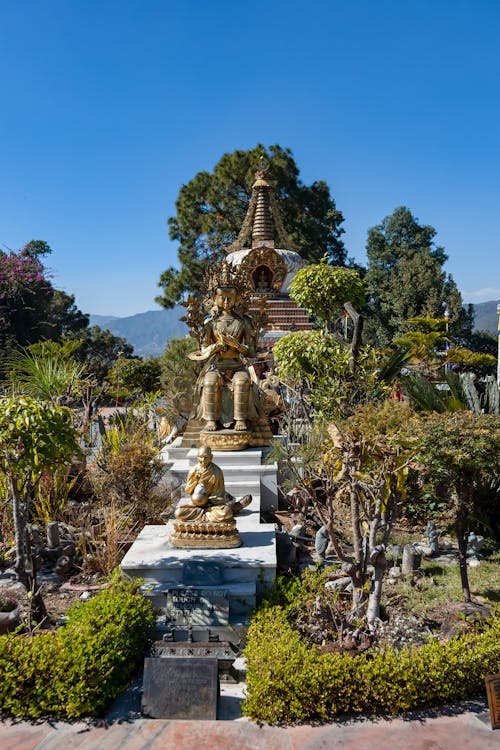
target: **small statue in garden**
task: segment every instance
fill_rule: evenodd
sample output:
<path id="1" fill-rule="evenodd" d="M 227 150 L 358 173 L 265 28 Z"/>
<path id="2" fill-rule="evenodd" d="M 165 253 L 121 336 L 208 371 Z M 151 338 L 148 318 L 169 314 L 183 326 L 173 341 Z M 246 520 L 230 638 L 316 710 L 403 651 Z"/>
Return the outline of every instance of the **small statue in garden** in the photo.
<path id="1" fill-rule="evenodd" d="M 435 556 L 439 554 L 439 537 L 441 532 L 436 529 L 434 521 L 430 520 L 427 524 L 426 531 L 427 543 L 430 548 L 431 552 L 431 556 Z"/>
<path id="2" fill-rule="evenodd" d="M 251 494 L 238 501 L 227 502 L 223 473 L 219 466 L 212 462 L 212 452 L 209 446 L 200 446 L 197 455 L 197 465 L 189 471 L 185 488 L 189 500 L 178 506 L 175 512 L 174 528 L 169 541 L 176 546 L 191 547 L 237 547 L 241 542 L 233 516 L 252 501 Z"/>
<path id="3" fill-rule="evenodd" d="M 484 544 L 484 536 L 476 535 L 474 532 L 470 532 L 467 539 L 467 556 L 475 557 L 477 558 Z"/>

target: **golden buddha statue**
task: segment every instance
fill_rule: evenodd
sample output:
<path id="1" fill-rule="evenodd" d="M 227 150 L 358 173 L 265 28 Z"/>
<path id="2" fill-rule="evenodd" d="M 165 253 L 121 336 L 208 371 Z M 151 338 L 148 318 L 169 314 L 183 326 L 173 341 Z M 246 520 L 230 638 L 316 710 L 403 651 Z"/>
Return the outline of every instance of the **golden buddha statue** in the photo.
<path id="1" fill-rule="evenodd" d="M 239 501 L 226 502 L 226 494 L 223 473 L 219 466 L 212 462 L 212 452 L 209 446 L 201 446 L 197 453 L 197 465 L 189 471 L 185 487 L 186 494 L 191 497 L 188 501 L 178 506 L 175 512 L 174 529 L 170 536 L 170 541 L 174 546 L 197 547 L 237 547 L 241 543 L 233 516 L 251 503 L 252 495 L 247 495 Z"/>
<path id="2" fill-rule="evenodd" d="M 185 522 L 198 521 L 217 523 L 232 520 L 233 513 L 230 507 L 226 505 L 224 479 L 222 469 L 212 462 L 212 450 L 207 446 L 201 446 L 197 453 L 197 465 L 189 471 L 185 487 L 186 493 L 191 496 L 191 500 L 184 505 L 179 506 L 175 512 L 175 519 Z"/>
<path id="3" fill-rule="evenodd" d="M 242 450 L 250 446 L 269 445 L 272 438 L 269 423 L 266 400 L 259 386 L 250 376 L 249 367 L 258 357 L 256 344 L 260 330 L 266 319 L 265 304 L 261 302 L 254 308 L 255 287 L 251 276 L 244 270 L 224 260 L 209 267 L 200 285 L 200 293 L 189 297 L 185 304 L 187 310 L 186 321 L 191 330 L 191 334 L 198 342 L 198 350 L 187 355 L 190 359 L 201 364 L 193 397 L 193 407 L 182 440 L 182 445 L 193 447 L 205 444 L 215 450 L 229 451 Z"/>
<path id="4" fill-rule="evenodd" d="M 238 294 L 235 286 L 220 286 L 215 289 L 214 307 L 203 324 L 202 343 L 201 349 L 188 355 L 192 360 L 207 361 L 199 380 L 200 417 L 206 422 L 204 430 L 208 432 L 216 431 L 221 426 L 228 429 L 233 427 L 237 431 L 247 431 L 247 420 L 259 418 L 254 394 L 251 387 L 251 379 L 242 357 L 255 357 L 255 341 L 253 325 L 250 317 L 236 312 Z"/>

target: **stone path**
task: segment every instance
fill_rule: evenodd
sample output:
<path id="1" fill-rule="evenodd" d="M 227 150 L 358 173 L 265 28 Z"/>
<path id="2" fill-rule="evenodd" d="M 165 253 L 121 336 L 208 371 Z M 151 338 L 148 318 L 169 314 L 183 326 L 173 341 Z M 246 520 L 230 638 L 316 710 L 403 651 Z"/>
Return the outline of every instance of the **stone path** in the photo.
<path id="1" fill-rule="evenodd" d="M 493 731 L 490 726 L 489 713 L 485 702 L 472 702 L 439 713 L 413 714 L 404 719 L 380 720 L 361 719 L 317 725 L 305 725 L 290 727 L 259 726 L 245 719 L 213 721 L 182 721 L 150 720 L 142 718 L 104 721 L 100 724 L 49 722 L 34 723 L 9 720 L 0 722 L 0 750 L 175 750 L 195 748 L 229 750 L 500 750 L 500 730 Z"/>

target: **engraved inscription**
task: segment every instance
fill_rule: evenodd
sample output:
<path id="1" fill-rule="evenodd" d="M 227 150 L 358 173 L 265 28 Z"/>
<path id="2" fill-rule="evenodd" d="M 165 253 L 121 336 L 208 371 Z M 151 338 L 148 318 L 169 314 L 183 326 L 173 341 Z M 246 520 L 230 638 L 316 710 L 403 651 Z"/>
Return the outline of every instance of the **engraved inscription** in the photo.
<path id="1" fill-rule="evenodd" d="M 145 658 L 142 709 L 144 714 L 153 718 L 190 719 L 216 719 L 219 690 L 217 659 L 186 659 L 185 658 Z"/>
<path id="2" fill-rule="evenodd" d="M 166 594 L 166 606 L 165 610 L 167 622 L 176 626 L 187 625 L 224 625 L 228 623 L 229 605 L 228 590 L 220 589 L 212 589 L 208 590 L 196 588 L 172 588 Z"/>

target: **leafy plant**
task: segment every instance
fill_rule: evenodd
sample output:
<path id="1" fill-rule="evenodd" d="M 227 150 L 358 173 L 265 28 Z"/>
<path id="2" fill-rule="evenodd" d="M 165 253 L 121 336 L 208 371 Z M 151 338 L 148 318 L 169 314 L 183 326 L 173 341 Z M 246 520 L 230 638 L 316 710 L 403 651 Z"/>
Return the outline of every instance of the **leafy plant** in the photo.
<path id="1" fill-rule="evenodd" d="M 16 546 L 16 558 L 14 567 L 18 578 L 25 587 L 27 592 L 32 591 L 31 601 L 34 614 L 42 620 L 46 614 L 41 596 L 37 588 L 33 591 L 29 549 L 27 526 L 32 495 L 45 470 L 68 464 L 79 451 L 76 432 L 72 424 L 72 416 L 69 409 L 49 402 L 40 402 L 28 396 L 0 398 L 0 472 L 6 477 L 9 497 L 12 504 Z"/>
<path id="2" fill-rule="evenodd" d="M 477 490 L 491 478 L 499 476 L 500 470 L 500 417 L 493 415 L 476 416 L 468 412 L 457 412 L 452 414 L 430 414 L 416 425 L 416 435 L 419 445 L 418 460 L 424 469 L 427 481 L 445 487 L 449 511 L 453 518 L 459 549 L 459 559 L 463 591 L 465 601 L 471 600 L 467 571 L 466 556 L 467 539 L 471 515 L 477 507 Z"/>
<path id="3" fill-rule="evenodd" d="M 79 481 L 80 477 L 79 474 L 71 476 L 68 469 L 56 469 L 51 473 L 46 470 L 41 477 L 34 491 L 33 500 L 31 506 L 31 516 L 35 522 L 45 525 L 52 521 L 61 520 L 63 513 L 68 501 L 70 494 Z"/>
<path id="4" fill-rule="evenodd" d="M 37 633 L 26 638 L 11 634 L 0 637 L 0 711 L 10 715 L 36 718 L 49 715 L 64 718 L 74 718 L 89 715 L 99 715 L 126 686 L 140 664 L 154 618 L 152 607 L 139 591 L 140 580 L 125 580 L 118 573 L 110 579 L 110 586 L 88 602 L 79 602 L 70 609 L 68 623 L 55 631 Z"/>
<path id="5" fill-rule="evenodd" d="M 319 649 L 305 642 L 289 622 L 284 608 L 273 606 L 260 611 L 253 619 L 247 635 L 247 645 L 244 652 L 247 659 L 247 696 L 243 705 L 244 714 L 256 720 L 270 723 L 306 721 L 317 719 L 328 720 L 343 714 L 396 714 L 424 706 L 464 699 L 475 694 L 483 688 L 485 675 L 497 672 L 500 661 L 500 612 L 484 624 L 481 630 L 477 629 L 442 644 L 433 640 L 417 648 L 404 648 L 397 652 L 389 647 L 380 653 L 366 652 L 353 657 L 343 653 L 322 654 Z"/>
<path id="6" fill-rule="evenodd" d="M 290 295 L 300 306 L 306 309 L 308 313 L 317 317 L 323 322 L 325 332 L 331 331 L 334 316 L 339 313 L 343 318 L 345 314 L 343 309 L 344 303 L 349 302 L 356 308 L 364 306 L 365 301 L 363 283 L 357 271 L 339 266 L 332 266 L 327 264 L 327 257 L 325 256 L 320 263 L 309 265 L 297 271 L 290 285 Z"/>

